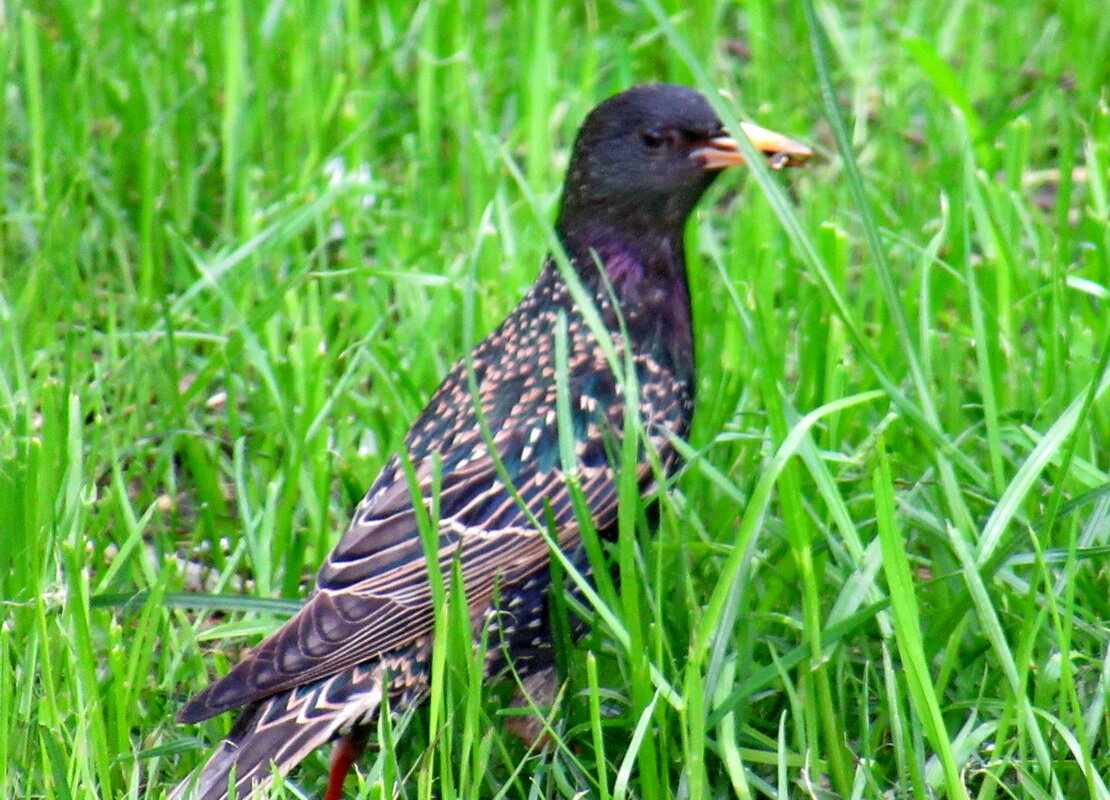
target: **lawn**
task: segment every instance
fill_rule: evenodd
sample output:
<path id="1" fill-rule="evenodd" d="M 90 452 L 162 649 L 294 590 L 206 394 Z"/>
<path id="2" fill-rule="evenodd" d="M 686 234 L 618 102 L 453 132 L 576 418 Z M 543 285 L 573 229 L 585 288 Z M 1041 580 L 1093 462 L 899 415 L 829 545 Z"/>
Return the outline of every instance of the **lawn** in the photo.
<path id="1" fill-rule="evenodd" d="M 0 8 L 0 603 L 0 798 L 162 798 L 228 731 L 228 716 L 187 728 L 172 722 L 179 705 L 294 610 L 350 513 L 450 365 L 515 304 L 540 268 L 574 131 L 595 102 L 634 83 L 663 80 L 701 86 L 733 127 L 743 117 L 813 145 L 820 156 L 804 171 L 739 170 L 716 183 L 687 232 L 698 356 L 698 411 L 683 473 L 660 495 L 660 526 L 628 525 L 609 556 L 623 577 L 619 595 L 606 586 L 587 610 L 591 635 L 561 651 L 566 681 L 547 750 L 529 753 L 504 729 L 504 687 L 480 688 L 465 641 L 444 637 L 437 683 L 427 707 L 383 719 L 348 798 L 1014 798 L 1110 798 L 1110 16 L 1103 2 L 587 2 L 313 2 L 21 1 Z M 322 750 L 273 796 L 318 797 L 328 765 Z"/>

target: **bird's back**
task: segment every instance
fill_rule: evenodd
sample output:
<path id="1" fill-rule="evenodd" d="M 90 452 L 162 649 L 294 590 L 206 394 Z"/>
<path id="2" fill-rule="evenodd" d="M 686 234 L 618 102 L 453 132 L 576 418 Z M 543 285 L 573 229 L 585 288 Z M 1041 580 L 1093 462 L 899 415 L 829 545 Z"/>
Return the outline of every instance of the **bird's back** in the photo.
<path id="1" fill-rule="evenodd" d="M 195 722 L 238 706 L 248 706 L 227 739 L 200 775 L 205 790 L 177 797 L 220 799 L 233 769 L 244 797 L 253 781 L 267 777 L 271 759 L 282 772 L 324 741 L 370 723 L 385 692 L 396 710 L 423 697 L 435 615 L 426 552 L 412 498 L 414 481 L 425 503 L 438 505 L 438 561 L 443 574 L 458 563 L 477 636 L 482 625 L 496 619 L 488 667 L 496 671 L 510 658 L 520 676 L 552 664 L 546 616 L 548 545 L 539 529 L 552 520 L 559 545 L 567 552 L 578 553 L 579 525 L 567 486 L 560 443 L 560 420 L 568 421 L 574 472 L 596 529 L 611 529 L 616 519 L 619 454 L 626 419 L 624 371 L 632 367 L 644 440 L 636 467 L 642 491 L 648 491 L 655 478 L 646 449 L 655 450 L 665 471 L 677 461 L 669 437 L 687 432 L 692 408 L 690 386 L 650 350 L 626 347 L 627 327 L 602 281 L 590 305 L 604 332 L 599 340 L 555 263 L 549 259 L 536 283 L 505 321 L 452 369 L 406 435 L 404 456 L 391 459 L 356 510 L 349 527 L 320 570 L 315 593 L 305 607 L 227 674 L 190 700 L 178 719 Z"/>

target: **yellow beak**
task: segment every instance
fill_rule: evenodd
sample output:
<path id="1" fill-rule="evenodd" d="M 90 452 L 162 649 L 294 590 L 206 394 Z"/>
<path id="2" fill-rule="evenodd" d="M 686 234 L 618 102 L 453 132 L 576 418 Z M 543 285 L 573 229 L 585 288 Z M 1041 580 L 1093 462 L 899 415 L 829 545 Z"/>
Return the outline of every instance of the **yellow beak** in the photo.
<path id="1" fill-rule="evenodd" d="M 771 168 L 776 170 L 791 166 L 799 166 L 813 155 L 813 151 L 808 147 L 783 135 L 750 123 L 742 122 L 741 129 L 756 149 L 766 154 Z M 715 170 L 746 163 L 744 156 L 739 153 L 737 142 L 732 137 L 722 136 L 710 140 L 706 145 L 693 151 L 690 156 L 701 160 L 703 168 L 707 170 Z"/>

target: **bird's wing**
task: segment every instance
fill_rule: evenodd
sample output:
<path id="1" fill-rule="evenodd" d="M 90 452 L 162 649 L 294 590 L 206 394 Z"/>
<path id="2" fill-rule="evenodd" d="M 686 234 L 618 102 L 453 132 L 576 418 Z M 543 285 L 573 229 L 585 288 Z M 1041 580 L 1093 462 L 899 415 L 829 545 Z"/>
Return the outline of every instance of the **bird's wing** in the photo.
<path id="1" fill-rule="evenodd" d="M 480 392 L 496 455 L 492 456 L 473 411 L 453 419 L 432 440 L 449 447 L 429 451 L 422 433 L 474 403 L 466 395 L 465 380 L 456 369 L 433 398 L 407 441 L 409 452 L 424 455 L 412 465 L 426 506 L 435 495 L 439 505 L 437 560 L 441 574 L 450 575 L 451 563 L 457 559 L 471 610 L 487 608 L 498 586 L 517 581 L 549 563 L 548 545 L 534 522 L 552 521 L 562 547 L 579 539 L 578 525 L 558 453 L 554 382 L 541 388 L 531 376 L 514 391 L 515 401 L 503 400 L 512 376 L 496 375 L 497 396 Z M 180 712 L 178 720 L 191 723 L 323 677 L 392 651 L 431 631 L 434 624 L 433 594 L 422 540 L 408 480 L 396 457 L 384 469 L 318 576 L 318 589 L 306 606 L 230 672 L 192 699 Z M 572 361 L 570 388 L 578 481 L 595 526 L 602 530 L 616 519 L 617 489 L 611 454 L 623 416 L 620 388 L 598 365 Z M 642 489 L 653 479 L 645 458 L 638 467 Z M 442 476 L 437 492 L 433 487 L 436 473 Z M 516 489 L 515 497 L 506 484 L 507 477 Z"/>
<path id="2" fill-rule="evenodd" d="M 180 713 L 184 721 L 196 721 L 337 672 L 394 650 L 431 631 L 434 621 L 433 596 L 423 542 L 402 470 L 398 480 L 384 489 L 387 503 L 369 508 L 355 519 L 345 538 L 365 543 L 363 547 L 337 548 L 322 569 L 318 591 L 300 611 L 224 677 L 195 697 Z M 531 519 L 545 520 L 548 505 L 562 545 L 576 539 L 579 531 L 561 470 L 522 475 L 517 487 L 524 509 L 505 488 L 491 458 L 486 457 L 448 475 L 439 496 L 441 507 L 463 505 L 455 514 L 439 519 L 437 558 L 441 574 L 450 575 L 451 563 L 457 559 L 470 608 L 487 608 L 498 583 L 510 583 L 524 577 L 548 562 L 548 545 Z M 608 468 L 597 468 L 583 478 L 583 489 L 596 525 L 603 528 L 616 517 L 616 485 Z M 430 489 L 431 475 L 425 473 L 421 490 Z"/>

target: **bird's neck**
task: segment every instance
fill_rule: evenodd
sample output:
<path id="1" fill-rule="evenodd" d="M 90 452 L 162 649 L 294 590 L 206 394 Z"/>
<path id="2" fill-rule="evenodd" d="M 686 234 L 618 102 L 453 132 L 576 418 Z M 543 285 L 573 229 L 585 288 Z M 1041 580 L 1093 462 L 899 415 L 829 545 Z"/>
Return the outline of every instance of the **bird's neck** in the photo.
<path id="1" fill-rule="evenodd" d="M 689 291 L 687 281 L 682 226 L 661 230 L 657 225 L 630 225 L 626 219 L 621 225 L 596 222 L 589 226 L 576 225 L 569 231 L 561 226 L 557 228 L 562 244 L 584 287 L 593 294 L 600 309 L 611 308 L 610 298 L 616 296 L 622 320 L 613 314 L 602 314 L 613 330 L 618 330 L 622 321 L 636 351 L 652 356 L 681 380 L 693 382 L 694 357 Z"/>

